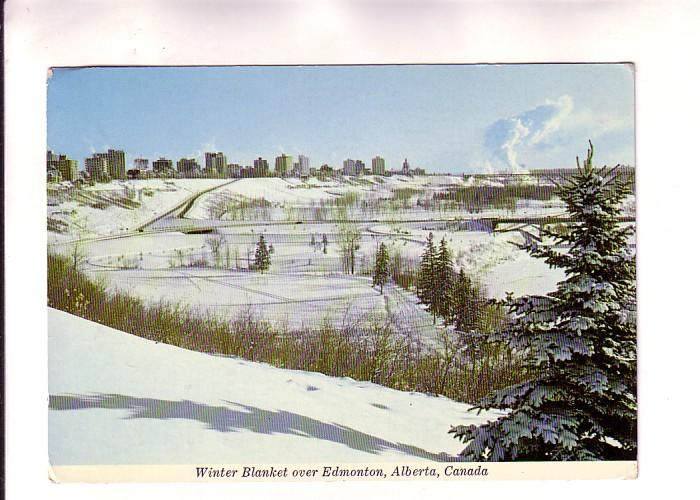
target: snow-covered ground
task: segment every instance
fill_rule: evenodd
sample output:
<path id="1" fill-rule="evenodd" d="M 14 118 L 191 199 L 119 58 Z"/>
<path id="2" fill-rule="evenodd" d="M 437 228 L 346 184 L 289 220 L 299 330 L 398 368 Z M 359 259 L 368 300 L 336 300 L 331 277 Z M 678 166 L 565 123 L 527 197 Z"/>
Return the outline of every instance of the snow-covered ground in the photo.
<path id="1" fill-rule="evenodd" d="M 499 263 L 485 273 L 480 281 L 485 285 L 488 296 L 495 298 L 502 299 L 511 291 L 515 297 L 526 295 L 544 295 L 556 289 L 558 282 L 563 281 L 566 276 L 562 269 L 551 269 L 544 261 L 533 258 L 524 251 L 517 250 L 510 255 L 508 260 Z"/>
<path id="2" fill-rule="evenodd" d="M 392 189 L 408 188 L 434 190 L 447 186 L 462 185 L 462 177 L 448 176 L 420 176 L 416 177 L 400 176 L 385 177 L 375 176 L 364 176 L 362 177 L 344 177 L 323 181 L 313 178 L 304 181 L 294 178 L 257 178 L 243 179 L 211 194 L 201 197 L 188 212 L 187 217 L 193 219 L 209 219 L 210 215 L 208 207 L 217 197 L 226 196 L 231 198 L 264 199 L 273 204 L 283 204 L 287 206 L 309 206 L 329 201 L 349 193 L 355 193 L 364 198 L 392 197 Z"/>
<path id="3" fill-rule="evenodd" d="M 382 296 L 372 285 L 371 278 L 360 273 L 371 266 L 379 241 L 386 243 L 391 256 L 399 254 L 403 260 L 417 266 L 430 230 L 410 226 L 367 225 L 356 252 L 356 275 L 343 274 L 336 225 L 299 225 L 261 228 L 224 228 L 218 232 L 225 242 L 226 254 L 221 249 L 217 269 L 207 241 L 212 235 L 173 233 L 141 234 L 126 238 L 95 241 L 84 246 L 90 261 L 85 269 L 98 279 L 104 279 L 110 289 L 123 291 L 147 302 L 166 302 L 195 307 L 229 318 L 252 314 L 254 318 L 271 322 L 282 328 L 317 327 L 326 321 L 338 327 L 382 323 L 388 319 L 400 331 L 427 346 L 434 345 L 442 326 L 433 324 L 433 318 L 411 293 L 389 283 Z M 508 290 L 520 293 L 547 293 L 555 288 L 559 275 L 515 247 L 511 242 L 523 240 L 518 233 L 489 233 L 481 231 L 454 231 L 434 229 L 436 246 L 444 236 L 453 254 L 455 265 L 483 283 L 492 296 L 502 297 Z M 259 234 L 264 234 L 267 242 L 275 245 L 271 268 L 263 274 L 246 270 L 253 255 Z M 328 235 L 327 254 L 321 251 L 322 234 Z M 312 234 L 316 243 L 315 247 L 310 245 Z"/>
<path id="4" fill-rule="evenodd" d="M 445 398 L 397 391 L 370 383 L 312 373 L 274 368 L 269 365 L 194 352 L 140 338 L 49 308 L 49 457 L 52 465 L 240 463 L 341 463 L 451 460 L 464 446 L 446 433 L 452 425 L 484 422 L 498 415 L 489 411 L 478 415 L 468 406 Z"/>
<path id="5" fill-rule="evenodd" d="M 47 207 L 47 217 L 65 224 L 66 232 L 60 233 L 49 231 L 47 236 L 50 243 L 74 239 L 79 237 L 84 238 L 117 234 L 132 230 L 155 216 L 172 208 L 196 193 L 230 181 L 225 179 L 150 179 L 146 180 L 114 181 L 109 183 L 87 186 L 83 189 L 88 197 L 83 197 L 78 190 L 73 190 L 78 199 L 67 200 L 59 196 L 48 195 L 50 203 Z M 91 196 L 118 197 L 128 197 L 127 192 L 138 207 L 134 208 L 109 203 L 105 208 L 94 208 L 85 203 Z"/>
<path id="6" fill-rule="evenodd" d="M 317 328 L 326 321 L 338 327 L 381 323 L 388 320 L 404 334 L 426 346 L 433 345 L 444 327 L 427 313 L 415 295 L 389 283 L 381 296 L 369 277 L 379 243 L 386 243 L 392 260 L 399 256 L 403 266 L 417 268 L 428 234 L 432 231 L 436 247 L 444 236 L 452 253 L 456 269 L 464 269 L 469 276 L 483 284 L 488 296 L 502 298 L 508 291 L 518 295 L 549 293 L 564 276 L 514 246 L 537 234 L 537 229 L 520 223 L 511 224 L 508 232 L 490 232 L 482 220 L 445 220 L 451 214 L 414 207 L 399 210 L 380 222 L 359 217 L 351 224 L 361 235 L 357 242 L 355 274 L 347 274 L 343 268 L 338 223 L 309 220 L 261 220 L 253 214 L 241 222 L 217 221 L 215 234 L 185 234 L 174 231 L 80 242 L 81 250 L 88 258 L 87 270 L 114 290 L 124 291 L 148 302 L 166 302 L 195 307 L 231 319 L 243 314 L 274 323 L 281 329 Z M 406 186 L 435 192 L 463 182 L 460 177 L 444 176 L 404 177 L 369 176 L 322 181 L 272 178 L 238 180 L 202 195 L 186 216 L 204 228 L 213 221 L 195 217 L 207 217 L 207 202 L 223 194 L 248 198 L 264 198 L 276 204 L 274 209 L 283 212 L 290 207 L 306 209 L 345 193 L 354 192 L 364 199 L 391 198 L 393 189 Z M 103 210 L 79 207 L 93 234 L 109 234 L 118 225 L 132 226 L 135 219 L 142 221 L 162 212 L 195 193 L 222 183 L 218 180 L 150 181 L 108 184 L 115 190 L 133 189 L 150 190 L 151 196 L 142 196 L 142 206 L 134 210 L 113 206 Z M 515 213 L 492 209 L 477 214 L 482 217 L 562 213 L 562 203 L 520 200 Z M 275 248 L 270 269 L 264 274 L 248 271 L 260 234 Z M 213 255 L 209 241 L 219 238 L 224 240 L 218 257 Z M 53 245 L 57 251 L 72 252 L 72 245 Z M 324 234 L 328 240 L 326 252 L 322 251 L 321 241 Z"/>

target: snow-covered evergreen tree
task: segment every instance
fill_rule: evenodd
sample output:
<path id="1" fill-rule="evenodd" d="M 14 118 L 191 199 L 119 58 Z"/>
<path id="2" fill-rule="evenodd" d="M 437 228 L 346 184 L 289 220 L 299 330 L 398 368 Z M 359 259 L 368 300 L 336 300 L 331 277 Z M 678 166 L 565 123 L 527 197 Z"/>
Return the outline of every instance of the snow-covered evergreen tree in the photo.
<path id="1" fill-rule="evenodd" d="M 327 248 L 328 240 L 326 234 L 324 233 L 322 237 L 323 253 L 326 254 L 327 254 Z"/>
<path id="2" fill-rule="evenodd" d="M 271 262 L 270 253 L 268 247 L 266 243 L 263 235 L 261 235 L 256 246 L 254 266 L 256 270 L 260 271 L 262 273 L 269 268 Z"/>
<path id="3" fill-rule="evenodd" d="M 431 231 L 427 238 L 426 245 L 421 260 L 417 285 L 417 294 L 421 301 L 429 306 L 429 310 L 435 314 L 434 310 L 434 306 L 436 294 L 436 282 L 437 278 L 436 271 L 436 251 L 433 239 L 433 234 Z"/>
<path id="4" fill-rule="evenodd" d="M 466 333 L 471 332 L 477 329 L 479 325 L 479 320 L 477 312 L 482 304 L 480 303 L 478 289 L 466 275 L 462 268 L 456 277 L 454 281 L 452 296 L 452 314 L 449 319 L 454 322 L 455 328 L 458 332 Z"/>
<path id="5" fill-rule="evenodd" d="M 479 402 L 478 407 L 510 410 L 506 416 L 482 426 L 456 426 L 449 431 L 467 444 L 461 455 L 468 461 L 551 460 L 600 460 L 635 459 L 637 450 L 635 255 L 627 243 L 633 229 L 620 225 L 616 219 L 621 213 L 621 202 L 630 192 L 629 186 L 617 180 L 615 169 L 594 169 L 592 165 L 593 148 L 592 143 L 586 160 L 572 180 L 560 188 L 560 195 L 575 222 L 566 234 L 544 233 L 553 239 L 555 245 L 543 245 L 532 242 L 523 247 L 533 256 L 544 259 L 550 266 L 564 269 L 567 277 L 548 296 L 530 296 L 508 301 L 512 320 L 507 328 L 491 336 L 492 340 L 501 342 L 525 356 L 526 368 L 531 377 L 528 381 L 493 393 Z M 569 246 L 568 251 L 556 251 L 558 245 Z"/>
<path id="6" fill-rule="evenodd" d="M 455 273 L 453 266 L 451 253 L 444 237 L 440 240 L 440 245 L 436 255 L 435 270 L 436 275 L 435 288 L 434 311 L 448 321 L 452 311 L 452 296 Z"/>
<path id="7" fill-rule="evenodd" d="M 383 286 L 388 281 L 389 275 L 389 254 L 385 244 L 381 242 L 378 248 L 375 260 L 375 266 L 373 278 L 373 286 L 380 286 L 381 293 L 383 294 Z"/>

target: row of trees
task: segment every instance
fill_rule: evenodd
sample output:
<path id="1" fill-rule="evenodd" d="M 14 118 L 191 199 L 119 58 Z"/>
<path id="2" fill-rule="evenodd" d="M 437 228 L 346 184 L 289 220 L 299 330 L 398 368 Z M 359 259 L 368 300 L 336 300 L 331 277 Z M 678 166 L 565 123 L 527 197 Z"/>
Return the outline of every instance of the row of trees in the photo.
<path id="1" fill-rule="evenodd" d="M 425 248 L 421 259 L 417 282 L 417 295 L 433 315 L 433 319 L 435 323 L 438 317 L 442 317 L 446 324 L 454 324 L 455 328 L 462 332 L 468 332 L 476 329 L 479 324 L 478 312 L 483 309 L 485 301 L 478 287 L 465 273 L 462 268 L 458 273 L 454 268 L 451 253 L 444 236 L 436 249 L 432 232 L 428 236 Z"/>

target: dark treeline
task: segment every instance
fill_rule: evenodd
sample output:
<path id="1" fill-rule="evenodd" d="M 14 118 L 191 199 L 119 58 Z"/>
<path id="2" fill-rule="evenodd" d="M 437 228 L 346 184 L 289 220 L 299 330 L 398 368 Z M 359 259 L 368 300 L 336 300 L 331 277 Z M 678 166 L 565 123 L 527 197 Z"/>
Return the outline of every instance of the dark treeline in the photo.
<path id="1" fill-rule="evenodd" d="M 453 205 L 474 213 L 487 208 L 500 208 L 514 210 L 518 200 L 526 199 L 547 201 L 553 198 L 556 190 L 556 186 L 518 185 L 510 186 L 478 186 L 452 187 L 445 191 L 434 193 L 432 201 L 455 204 Z M 421 202 L 425 206 L 425 201 Z"/>

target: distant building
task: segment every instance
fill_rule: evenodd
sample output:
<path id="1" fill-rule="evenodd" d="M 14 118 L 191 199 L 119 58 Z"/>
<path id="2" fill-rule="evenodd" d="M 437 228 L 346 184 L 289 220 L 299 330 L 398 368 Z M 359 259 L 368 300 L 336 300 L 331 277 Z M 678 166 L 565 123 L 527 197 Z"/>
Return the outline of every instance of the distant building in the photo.
<path id="1" fill-rule="evenodd" d="M 95 154 L 91 157 L 85 159 L 85 170 L 89 175 L 91 180 L 100 182 L 109 180 L 110 177 L 107 158 L 98 154 Z"/>
<path id="2" fill-rule="evenodd" d="M 79 178 L 78 169 L 78 161 L 69 158 L 65 155 L 59 155 L 57 168 L 61 175 L 63 181 L 75 181 Z"/>
<path id="3" fill-rule="evenodd" d="M 126 167 L 125 154 L 123 150 L 116 150 L 110 149 L 105 153 L 97 153 L 98 155 L 107 159 L 108 169 L 109 176 L 113 179 L 126 179 Z"/>
<path id="4" fill-rule="evenodd" d="M 51 166 L 52 167 L 57 168 L 59 157 L 59 155 L 55 153 L 51 150 L 47 150 L 47 167 Z"/>
<path id="5" fill-rule="evenodd" d="M 181 176 L 188 177 L 193 177 L 198 176 L 201 172 L 200 166 L 194 158 L 181 158 L 177 163 L 177 171 Z"/>
<path id="6" fill-rule="evenodd" d="M 135 168 L 127 170 L 127 178 L 132 180 L 137 179 L 139 179 L 142 175 L 142 170 Z"/>
<path id="7" fill-rule="evenodd" d="M 149 165 L 149 160 L 144 158 L 135 158 L 133 161 L 133 168 L 138 170 L 140 171 L 144 171 L 148 169 Z"/>
<path id="8" fill-rule="evenodd" d="M 63 155 L 57 154 L 50 150 L 47 150 L 47 178 L 57 179 L 59 173 L 62 181 L 75 181 L 79 179 L 78 162 L 69 158 L 67 155 Z"/>
<path id="9" fill-rule="evenodd" d="M 254 160 L 253 165 L 253 171 L 254 169 L 253 175 L 256 177 L 267 177 L 269 174 L 269 168 L 268 161 L 259 156 L 258 158 Z"/>
<path id="10" fill-rule="evenodd" d="M 327 164 L 323 164 L 318 170 L 318 174 L 319 178 L 323 180 L 333 175 L 333 168 Z"/>
<path id="11" fill-rule="evenodd" d="M 292 170 L 294 161 L 292 156 L 283 154 L 275 158 L 275 174 L 281 177 L 288 175 Z"/>
<path id="12" fill-rule="evenodd" d="M 355 174 L 353 175 L 362 175 L 365 173 L 366 167 L 363 161 L 361 160 L 356 160 L 355 163 Z"/>
<path id="13" fill-rule="evenodd" d="M 154 173 L 161 174 L 165 174 L 173 171 L 172 160 L 161 157 L 157 160 L 153 161 L 152 166 Z"/>
<path id="14" fill-rule="evenodd" d="M 299 155 L 298 158 L 298 162 L 300 171 L 300 175 L 303 177 L 308 177 L 310 174 L 310 162 L 308 157 L 304 155 Z"/>
<path id="15" fill-rule="evenodd" d="M 58 167 L 59 163 L 59 155 L 55 153 L 51 150 L 47 150 L 47 182 L 59 182 L 62 180 L 60 172 Z"/>
<path id="16" fill-rule="evenodd" d="M 226 156 L 221 152 L 205 152 L 205 173 L 210 176 L 217 176 L 221 177 L 224 176 L 226 170 L 227 162 Z"/>
<path id="17" fill-rule="evenodd" d="M 407 158 L 405 158 L 402 168 L 402 174 L 405 175 L 410 175 L 410 166 L 407 160 Z"/>
<path id="18" fill-rule="evenodd" d="M 226 169 L 225 176 L 229 178 L 237 178 L 241 176 L 241 169 L 242 169 L 241 165 L 240 165 L 236 163 L 232 164 L 228 164 Z"/>
<path id="19" fill-rule="evenodd" d="M 343 163 L 343 175 L 349 176 L 353 176 L 357 174 L 356 173 L 355 160 L 350 159 L 346 159 Z"/>
<path id="20" fill-rule="evenodd" d="M 372 159 L 372 174 L 377 175 L 384 176 L 386 172 L 385 161 L 381 156 L 377 156 Z"/>

